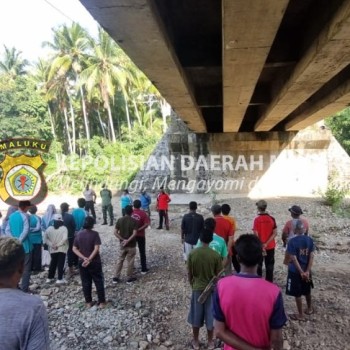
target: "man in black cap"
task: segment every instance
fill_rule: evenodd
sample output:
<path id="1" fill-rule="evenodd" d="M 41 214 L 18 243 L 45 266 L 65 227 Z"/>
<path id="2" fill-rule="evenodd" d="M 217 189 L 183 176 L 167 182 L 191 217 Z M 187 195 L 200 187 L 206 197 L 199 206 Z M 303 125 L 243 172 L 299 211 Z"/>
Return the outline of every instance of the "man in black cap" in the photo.
<path id="1" fill-rule="evenodd" d="M 293 205 L 288 209 L 291 214 L 292 219 L 287 221 L 283 229 L 282 234 L 283 247 L 287 247 L 287 243 L 290 238 L 294 237 L 295 233 L 294 234 L 296 224 L 298 220 L 301 220 L 303 224 L 304 230 L 303 234 L 308 235 L 309 228 L 309 224 L 307 220 L 299 217 L 303 214 L 301 207 L 297 205 Z"/>

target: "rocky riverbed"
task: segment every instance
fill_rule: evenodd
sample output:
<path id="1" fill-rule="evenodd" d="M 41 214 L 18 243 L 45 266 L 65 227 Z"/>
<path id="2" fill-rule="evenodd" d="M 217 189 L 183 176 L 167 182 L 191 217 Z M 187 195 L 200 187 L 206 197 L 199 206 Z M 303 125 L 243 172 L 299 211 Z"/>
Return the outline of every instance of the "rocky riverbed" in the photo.
<path id="1" fill-rule="evenodd" d="M 97 224 L 95 229 L 99 231 L 102 239 L 102 256 L 105 276 L 106 294 L 111 306 L 102 310 L 95 306 L 90 309 L 85 309 L 79 275 L 69 279 L 67 285 L 45 284 L 47 271 L 32 277 L 32 288 L 44 302 L 47 307 L 49 318 L 52 350 L 76 349 L 114 349 L 118 350 L 141 349 L 190 349 L 191 329 L 186 321 L 191 292 L 187 281 L 185 264 L 182 259 L 182 250 L 179 228 L 183 214 L 187 212 L 187 205 L 173 204 L 170 209 L 171 227 L 170 231 L 156 230 L 157 220 L 157 212 L 152 215 L 152 228 L 147 230 L 147 255 L 150 272 L 144 276 L 140 274 L 139 261 L 137 256 L 135 274 L 138 279 L 133 285 L 127 285 L 124 280 L 119 285 L 112 284 L 112 280 L 118 248 L 112 227 Z M 336 215 L 318 198 L 276 198 L 268 200 L 268 211 L 276 218 L 279 235 L 285 221 L 289 219 L 288 207 L 294 204 L 300 205 L 311 225 L 311 234 L 317 243 L 318 249 L 313 270 L 315 288 L 313 292 L 315 311 L 305 322 L 289 321 L 284 330 L 284 349 L 301 349 L 305 350 L 322 349 L 350 349 L 350 292 L 349 283 L 350 219 Z M 251 232 L 252 221 L 256 213 L 254 201 L 249 199 L 225 200 L 233 208 L 232 214 L 237 220 L 238 234 Z M 276 250 L 275 281 L 284 291 L 286 278 L 286 267 L 282 265 L 283 251 L 279 240 L 279 246 Z M 286 297 L 283 291 L 287 314 L 295 312 L 294 298 Z M 199 211 L 206 217 L 210 216 L 209 210 L 210 204 L 206 203 L 199 206 Z M 205 331 L 201 332 L 203 343 L 201 349 L 205 349 Z M 98 222 L 102 222 L 100 208 L 97 208 Z"/>

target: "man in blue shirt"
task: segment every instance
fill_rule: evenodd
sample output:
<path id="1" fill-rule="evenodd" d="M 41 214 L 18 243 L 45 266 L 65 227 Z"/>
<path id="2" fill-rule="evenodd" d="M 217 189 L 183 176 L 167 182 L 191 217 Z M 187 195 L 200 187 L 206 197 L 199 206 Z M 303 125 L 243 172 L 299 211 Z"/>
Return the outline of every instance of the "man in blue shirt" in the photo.
<path id="1" fill-rule="evenodd" d="M 36 214 L 37 210 L 37 206 L 33 205 L 28 210 L 31 215 L 29 217 L 30 234 L 29 235 L 30 240 L 33 246 L 32 255 L 32 272 L 40 272 L 42 268 L 42 242 L 43 244 L 41 225 L 41 218 Z"/>
<path id="2" fill-rule="evenodd" d="M 24 292 L 29 293 L 29 285 L 31 272 L 32 262 L 32 244 L 29 237 L 29 217 L 27 213 L 28 210 L 31 205 L 30 201 L 20 201 L 18 207 L 19 208 L 17 211 L 10 215 L 8 223 L 6 229 L 6 235 L 11 236 L 18 239 L 22 244 L 25 254 L 23 276 L 22 274 L 21 288 Z"/>
<path id="3" fill-rule="evenodd" d="M 314 243 L 311 237 L 304 235 L 305 228 L 302 220 L 298 219 L 295 224 L 294 232 L 295 236 L 288 241 L 285 260 L 285 263 L 288 263 L 288 274 L 286 290 L 286 294 L 295 297 L 298 314 L 289 315 L 292 320 L 304 320 L 304 314 L 302 304 L 302 296 L 305 296 L 307 307 L 305 314 L 309 315 L 313 313 L 313 310 L 311 296 L 311 289 L 313 286 L 311 275 L 311 270 L 313 263 L 314 252 L 315 248 Z"/>
<path id="4" fill-rule="evenodd" d="M 145 189 L 141 192 L 140 198 L 139 198 L 141 202 L 141 209 L 147 212 L 147 213 L 150 218 L 150 210 L 151 198 L 147 193 Z"/>
<path id="5" fill-rule="evenodd" d="M 85 219 L 88 215 L 88 214 L 84 208 L 85 208 L 86 202 L 84 198 L 79 198 L 77 202 L 79 208 L 77 208 L 72 211 L 72 215 L 74 219 L 75 223 L 75 231 L 76 233 L 82 230 Z"/>

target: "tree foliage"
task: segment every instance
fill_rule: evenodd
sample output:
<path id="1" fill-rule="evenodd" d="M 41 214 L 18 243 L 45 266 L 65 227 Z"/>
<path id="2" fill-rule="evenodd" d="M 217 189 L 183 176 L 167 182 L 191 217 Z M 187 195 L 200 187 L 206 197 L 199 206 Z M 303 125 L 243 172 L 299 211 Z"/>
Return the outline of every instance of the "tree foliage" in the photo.
<path id="1" fill-rule="evenodd" d="M 347 108 L 333 116 L 326 119 L 326 124 L 331 130 L 334 136 L 350 156 L 350 108 Z"/>
<path id="2" fill-rule="evenodd" d="M 0 139 L 19 137 L 29 137 L 53 140 L 48 162 L 47 172 L 52 183 L 51 188 L 62 189 L 81 187 L 83 182 L 88 181 L 94 182 L 131 179 L 137 170 L 132 167 L 124 168 L 116 173 L 99 165 L 82 168 L 89 158 L 95 159 L 102 156 L 118 164 L 122 162 L 122 157 L 136 157 L 135 164 L 143 157 L 147 157 L 166 128 L 166 115 L 162 115 L 164 100 L 146 77 L 131 61 L 113 40 L 100 28 L 96 39 L 92 38 L 88 32 L 78 24 L 74 23 L 70 26 L 64 25 L 54 29 L 52 40 L 42 44 L 51 49 L 51 54 L 47 57 L 30 64 L 16 48 L 6 48 L 0 60 Z M 77 170 L 66 166 L 62 159 L 70 163 L 79 164 Z M 65 176 L 69 181 L 76 180 L 76 185 L 71 183 L 66 185 L 61 181 Z"/>

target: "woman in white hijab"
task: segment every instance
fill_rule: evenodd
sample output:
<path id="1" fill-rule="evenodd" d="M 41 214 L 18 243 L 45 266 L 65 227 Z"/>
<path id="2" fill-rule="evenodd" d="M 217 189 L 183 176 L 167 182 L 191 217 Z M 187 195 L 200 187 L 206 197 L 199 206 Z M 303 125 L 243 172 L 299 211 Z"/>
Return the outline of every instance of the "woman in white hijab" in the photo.
<path id="1" fill-rule="evenodd" d="M 53 204 L 49 204 L 47 208 L 45 213 L 42 219 L 41 225 L 42 231 L 46 231 L 46 230 L 48 227 L 53 225 L 53 217 L 56 213 L 56 209 L 54 205 Z"/>

